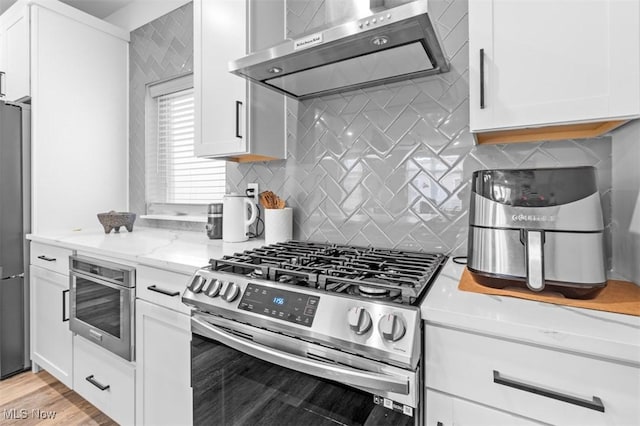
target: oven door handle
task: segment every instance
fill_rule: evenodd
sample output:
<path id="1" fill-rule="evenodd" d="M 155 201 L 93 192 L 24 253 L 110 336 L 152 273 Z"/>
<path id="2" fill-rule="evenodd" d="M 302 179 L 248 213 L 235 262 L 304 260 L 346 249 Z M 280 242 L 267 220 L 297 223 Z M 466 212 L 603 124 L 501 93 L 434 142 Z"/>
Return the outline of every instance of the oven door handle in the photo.
<path id="1" fill-rule="evenodd" d="M 195 333 L 215 340 L 241 352 L 270 363 L 311 375 L 332 380 L 356 387 L 365 388 L 377 392 L 393 392 L 404 395 L 409 395 L 409 380 L 405 377 L 393 376 L 349 368 L 345 366 L 333 365 L 280 351 L 236 336 L 220 329 L 203 320 L 193 317 L 191 318 L 192 329 Z"/>

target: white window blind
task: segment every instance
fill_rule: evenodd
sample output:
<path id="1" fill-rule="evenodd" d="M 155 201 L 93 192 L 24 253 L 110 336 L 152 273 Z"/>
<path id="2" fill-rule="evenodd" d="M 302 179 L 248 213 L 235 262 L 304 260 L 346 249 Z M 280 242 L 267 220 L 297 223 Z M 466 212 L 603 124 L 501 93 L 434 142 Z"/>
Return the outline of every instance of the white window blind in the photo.
<path id="1" fill-rule="evenodd" d="M 196 158 L 193 151 L 194 137 L 194 95 L 191 78 L 181 82 L 173 80 L 150 86 L 147 107 L 148 118 L 154 117 L 151 123 L 147 121 L 148 128 L 146 150 L 146 175 L 147 205 L 184 204 L 206 204 L 222 200 L 225 190 L 225 163 L 221 161 Z"/>

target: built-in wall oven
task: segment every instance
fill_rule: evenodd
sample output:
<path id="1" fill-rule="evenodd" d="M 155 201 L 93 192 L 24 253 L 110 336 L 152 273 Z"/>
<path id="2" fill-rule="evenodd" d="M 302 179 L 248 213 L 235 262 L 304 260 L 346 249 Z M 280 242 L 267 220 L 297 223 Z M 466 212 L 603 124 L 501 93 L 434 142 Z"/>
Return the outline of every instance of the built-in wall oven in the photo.
<path id="1" fill-rule="evenodd" d="M 198 270 L 188 284 L 181 300 L 192 307 L 192 376 L 194 424 L 263 425 L 335 424 L 348 425 L 420 425 L 424 418 L 422 400 L 422 332 L 419 303 L 430 283 L 446 258 L 441 255 L 290 241 L 263 247 L 212 261 L 210 267 Z"/>
<path id="2" fill-rule="evenodd" d="M 70 330 L 85 338 L 130 361 L 134 359 L 135 268 L 129 266 L 83 256 L 75 255 L 70 257 Z"/>

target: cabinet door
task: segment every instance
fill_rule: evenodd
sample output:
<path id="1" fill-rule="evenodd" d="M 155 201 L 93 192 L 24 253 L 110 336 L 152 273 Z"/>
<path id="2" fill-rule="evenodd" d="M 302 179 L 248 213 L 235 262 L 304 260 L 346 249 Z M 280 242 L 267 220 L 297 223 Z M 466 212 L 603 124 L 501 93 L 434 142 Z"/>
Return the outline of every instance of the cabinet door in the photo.
<path id="1" fill-rule="evenodd" d="M 31 340 L 32 360 L 70 388 L 72 387 L 72 334 L 69 328 L 68 321 L 70 312 L 68 291 L 69 287 L 68 276 L 64 275 L 32 265 L 30 269 L 31 315 Z"/>
<path id="2" fill-rule="evenodd" d="M 530 426 L 543 424 L 532 420 L 521 417 L 460 399 L 431 390 L 427 389 L 425 396 L 426 406 L 426 419 L 425 426 L 502 426 Z"/>
<path id="3" fill-rule="evenodd" d="M 55 10 L 38 6 L 35 2 L 30 8 L 33 43 L 31 80 L 33 84 L 32 97 L 32 226 L 31 230 L 34 234 L 55 230 L 99 227 L 95 213 L 111 211 L 127 211 L 128 199 L 127 163 L 128 147 L 128 43 L 113 33 L 92 27 L 93 21 L 83 22 L 81 14 L 71 18 Z"/>
<path id="4" fill-rule="evenodd" d="M 531 0 L 475 0 L 469 3 L 470 87 L 471 131 L 532 126 L 637 117 L 640 113 L 640 27 L 640 7 L 637 1 L 598 0 L 580 2 L 572 0 L 545 1 Z M 481 76 L 481 60 L 484 65 Z M 481 100 L 482 88 L 485 94 Z"/>
<path id="5" fill-rule="evenodd" d="M 137 299 L 136 304 L 136 418 L 136 423 L 140 425 L 188 425 L 192 423 L 192 390 L 190 385 L 191 373 L 190 343 L 191 339 L 190 320 L 189 316 Z"/>
<path id="6" fill-rule="evenodd" d="M 549 424 L 590 425 L 623 425 L 640 424 L 640 370 L 638 366 L 546 347 L 506 340 L 429 324 L 425 329 L 425 385 L 431 389 L 490 407 L 495 407 L 526 418 Z"/>
<path id="7" fill-rule="evenodd" d="M 212 157 L 246 153 L 247 147 L 246 110 L 246 81 L 228 72 L 228 61 L 243 57 L 246 52 L 246 2 L 242 0 L 224 0 L 212 1 L 194 0 L 194 55 L 195 123 L 195 156 Z"/>
<path id="8" fill-rule="evenodd" d="M 0 70 L 5 73 L 2 83 L 2 91 L 5 95 L 4 99 L 11 101 L 16 101 L 21 99 L 30 95 L 29 28 L 29 21 L 26 7 L 23 6 L 10 9 L 2 18 L 2 22 L 0 30 L 0 44 L 2 51 L 1 55 Z"/>
<path id="9" fill-rule="evenodd" d="M 135 425 L 135 419 L 135 365 L 76 334 L 73 341 L 73 350 L 74 358 L 73 367 L 74 385 L 72 389 L 120 425 Z"/>

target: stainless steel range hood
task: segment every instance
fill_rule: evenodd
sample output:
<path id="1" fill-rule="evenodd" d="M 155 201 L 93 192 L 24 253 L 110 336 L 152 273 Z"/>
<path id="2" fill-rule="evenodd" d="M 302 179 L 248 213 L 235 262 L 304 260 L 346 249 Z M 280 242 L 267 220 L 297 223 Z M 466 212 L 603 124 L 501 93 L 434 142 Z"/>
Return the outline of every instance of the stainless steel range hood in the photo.
<path id="1" fill-rule="evenodd" d="M 366 12 L 351 13 L 350 21 L 292 40 L 287 40 L 282 43 L 229 63 L 230 72 L 299 100 L 348 91 L 355 89 L 446 72 L 449 67 L 427 12 L 427 1 L 415 1 L 389 8 L 384 7 L 384 3 L 397 3 L 403 0 L 363 0 L 368 3 Z M 360 0 L 325 0 L 325 8 L 330 4 L 353 5 Z"/>

